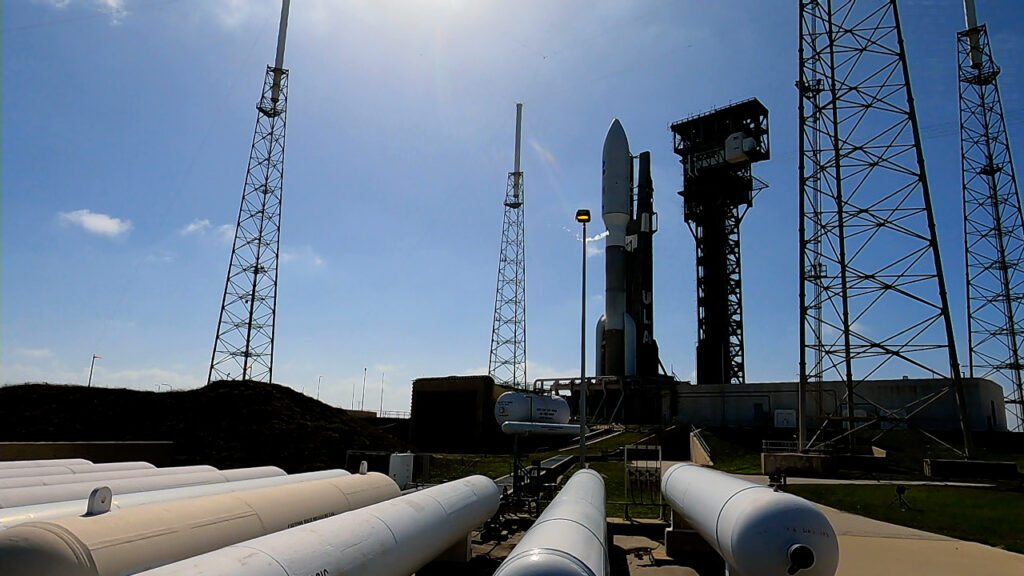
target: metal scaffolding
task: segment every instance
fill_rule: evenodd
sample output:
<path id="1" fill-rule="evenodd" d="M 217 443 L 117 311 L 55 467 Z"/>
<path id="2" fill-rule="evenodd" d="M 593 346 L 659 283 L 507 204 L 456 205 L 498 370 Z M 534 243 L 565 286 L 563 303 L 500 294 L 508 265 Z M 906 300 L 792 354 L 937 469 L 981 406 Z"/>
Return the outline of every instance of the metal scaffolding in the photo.
<path id="1" fill-rule="evenodd" d="M 514 171 L 509 172 L 504 204 L 504 215 L 490 349 L 489 372 L 497 384 L 519 388 L 526 385 L 526 287 L 523 174 L 520 166 L 521 146 L 522 104 L 518 102 L 517 111 Z"/>
<path id="2" fill-rule="evenodd" d="M 843 438 L 852 450 L 855 432 L 866 427 L 887 428 L 907 425 L 908 419 L 952 391 L 956 395 L 966 453 L 970 442 L 956 348 L 897 3 L 893 0 L 801 0 L 800 7 L 800 171 L 801 313 L 800 352 L 800 449 Z M 949 385 L 895 410 L 858 387 L 867 380 L 904 377 L 944 378 Z M 820 382 L 834 379 L 845 383 L 841 413 L 825 413 Z"/>
<path id="3" fill-rule="evenodd" d="M 289 1 L 283 1 L 275 65 L 267 67 L 262 95 L 257 107 L 257 119 L 245 181 L 208 379 L 208 383 L 219 380 L 249 380 L 272 383 L 282 194 L 283 187 L 288 81 L 288 70 L 283 67 L 283 61 Z"/>
<path id="4" fill-rule="evenodd" d="M 960 105 L 967 297 L 968 307 L 967 319 L 970 354 L 970 376 L 993 380 L 1004 388 L 1007 410 L 1013 419 L 1007 423 L 1011 430 L 1024 431 L 1024 392 L 1022 386 L 1021 340 L 1024 335 L 1024 274 L 1020 271 L 1024 257 L 1024 222 L 997 80 L 1000 70 L 993 58 L 986 27 L 975 22 L 958 34 Z M 968 12 L 970 21 L 973 15 L 970 5 Z"/>

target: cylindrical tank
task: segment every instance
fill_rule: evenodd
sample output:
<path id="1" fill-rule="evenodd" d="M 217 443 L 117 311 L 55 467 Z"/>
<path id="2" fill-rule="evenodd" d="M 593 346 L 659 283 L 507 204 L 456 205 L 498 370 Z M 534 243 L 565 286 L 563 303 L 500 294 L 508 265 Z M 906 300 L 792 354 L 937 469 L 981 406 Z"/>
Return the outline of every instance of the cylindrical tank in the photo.
<path id="1" fill-rule="evenodd" d="M 604 481 L 597 472 L 586 468 L 575 473 L 497 570 L 493 576 L 606 576 L 609 572 L 607 549 Z"/>
<path id="2" fill-rule="evenodd" d="M 499 425 L 509 421 L 522 422 L 564 424 L 568 422 L 570 417 L 569 405 L 565 399 L 557 396 L 549 396 L 516 392 L 505 392 L 497 399 L 494 410 L 495 417 Z"/>
<path id="3" fill-rule="evenodd" d="M 138 576 L 409 576 L 467 536 L 469 532 L 481 525 L 498 510 L 499 490 L 492 480 L 482 476 L 473 476 L 412 493 L 365 508 L 225 548 L 143 573 Z"/>
<path id="4" fill-rule="evenodd" d="M 49 466 L 38 466 L 23 468 L 16 468 L 0 469 L 0 478 L 8 478 L 90 473 L 128 470 L 149 469 L 154 469 L 155 465 L 145 462 L 112 462 L 114 463 L 91 464 L 76 464 Z"/>
<path id="5" fill-rule="evenodd" d="M 45 522 L 29 522 L 0 532 L 0 574 L 7 576 L 59 575 L 64 576 L 118 576 L 133 574 L 296 526 L 302 525 L 399 496 L 398 486 L 386 474 L 371 473 L 148 505 L 89 517 L 67 517 Z"/>
<path id="6" fill-rule="evenodd" d="M 503 433 L 511 435 L 580 435 L 580 425 L 536 423 L 528 422 L 509 421 L 501 424 L 501 429 Z M 583 431 L 585 435 L 588 429 L 584 427 Z"/>
<path id="7" fill-rule="evenodd" d="M 349 475 L 348 471 L 337 469 L 291 475 L 276 476 L 203 485 L 190 486 L 126 494 L 114 494 L 111 501 L 111 510 L 125 509 L 145 505 L 262 488 L 340 477 Z M 0 509 L 0 530 L 27 522 L 48 520 L 70 516 L 81 516 L 87 512 L 87 499 L 75 500 Z"/>
<path id="8" fill-rule="evenodd" d="M 53 475 L 47 476 L 31 476 L 0 479 L 0 489 L 33 486 L 41 486 L 102 481 L 123 478 L 129 478 L 203 472 L 217 472 L 215 467 L 204 465 L 176 467 L 110 471 L 90 473 Z"/>
<path id="9" fill-rule="evenodd" d="M 76 465 L 93 464 L 89 460 L 78 458 L 70 458 L 66 459 L 51 459 L 29 460 L 0 461 L 0 470 L 9 469 L 15 469 L 41 467 L 49 467 L 71 465 Z"/>
<path id="10" fill-rule="evenodd" d="M 88 498 L 93 489 L 99 486 L 108 486 L 115 495 L 141 492 L 178 487 L 226 482 L 250 478 L 281 476 L 285 473 L 277 467 L 257 467 L 232 470 L 179 474 L 160 476 L 115 479 L 98 482 L 90 482 L 45 486 L 35 486 L 18 488 L 0 489 L 0 508 L 23 506 Z"/>
<path id="11" fill-rule="evenodd" d="M 662 491 L 674 510 L 682 516 L 724 559 L 732 576 L 835 576 L 839 561 L 838 541 L 833 528 L 824 513 L 815 505 L 801 498 L 690 463 L 682 463 L 671 467 L 662 478 Z"/>

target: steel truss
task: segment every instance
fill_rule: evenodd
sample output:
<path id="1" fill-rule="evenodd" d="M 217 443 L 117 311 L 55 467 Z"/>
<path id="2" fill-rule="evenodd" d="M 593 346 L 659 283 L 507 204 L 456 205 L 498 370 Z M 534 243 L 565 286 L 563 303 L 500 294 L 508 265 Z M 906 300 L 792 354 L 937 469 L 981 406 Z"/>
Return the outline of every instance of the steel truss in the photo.
<path id="1" fill-rule="evenodd" d="M 268 66 L 262 96 L 257 107 L 258 114 L 238 218 L 208 381 L 227 380 L 246 380 L 272 382 L 281 212 L 284 168 L 288 74 L 286 69 Z"/>
<path id="2" fill-rule="evenodd" d="M 800 0 L 800 171 L 801 313 L 800 388 L 800 449 L 844 437 L 852 450 L 856 431 L 869 426 L 886 427 L 906 425 L 907 420 L 951 391 L 955 392 L 966 449 L 969 443 L 961 380 L 930 195 L 896 0 Z M 888 406 L 857 387 L 867 380 L 902 376 L 937 378 L 949 382 L 940 391 L 902 407 Z M 841 414 L 823 413 L 821 381 L 836 380 L 845 383 Z M 818 428 L 811 436 L 806 429 Z"/>
<path id="3" fill-rule="evenodd" d="M 491 341 L 489 372 L 497 384 L 519 388 L 526 386 L 526 284 L 523 171 L 514 171 L 509 173 L 504 205 L 505 205 Z"/>
<path id="4" fill-rule="evenodd" d="M 1007 423 L 1012 430 L 1024 431 L 1024 392 L 1022 388 L 1021 339 L 1024 335 L 1024 276 L 1020 271 L 1024 258 L 1024 222 L 997 80 L 1000 70 L 992 56 L 986 26 L 981 25 L 958 33 L 960 106 L 968 313 L 967 318 L 970 354 L 970 376 L 991 379 L 1004 387 L 1007 410 L 1015 421 Z"/>

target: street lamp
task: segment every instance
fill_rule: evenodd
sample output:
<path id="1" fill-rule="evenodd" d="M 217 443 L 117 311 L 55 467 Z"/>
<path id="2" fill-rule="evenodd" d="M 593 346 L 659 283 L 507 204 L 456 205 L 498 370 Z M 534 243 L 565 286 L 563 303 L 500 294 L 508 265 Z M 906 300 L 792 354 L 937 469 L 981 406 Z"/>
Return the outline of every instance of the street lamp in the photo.
<path id="1" fill-rule="evenodd" d="M 318 377 L 317 390 L 317 394 L 316 398 L 319 402 L 320 386 L 321 382 L 323 378 L 323 376 L 321 375 L 319 376 Z"/>
<path id="2" fill-rule="evenodd" d="M 586 209 L 579 209 L 576 214 L 576 221 L 582 224 L 583 251 L 582 256 L 581 325 L 581 373 L 579 407 L 580 429 L 580 468 L 586 468 L 586 424 L 587 406 L 586 401 L 587 397 L 586 374 L 586 359 L 586 282 L 587 240 L 587 225 L 591 220 L 591 212 Z"/>
<path id="3" fill-rule="evenodd" d="M 87 387 L 91 387 L 91 383 L 93 375 L 94 367 L 96 359 L 101 359 L 103 356 L 94 354 L 93 353 L 90 368 L 90 372 L 89 374 Z"/>

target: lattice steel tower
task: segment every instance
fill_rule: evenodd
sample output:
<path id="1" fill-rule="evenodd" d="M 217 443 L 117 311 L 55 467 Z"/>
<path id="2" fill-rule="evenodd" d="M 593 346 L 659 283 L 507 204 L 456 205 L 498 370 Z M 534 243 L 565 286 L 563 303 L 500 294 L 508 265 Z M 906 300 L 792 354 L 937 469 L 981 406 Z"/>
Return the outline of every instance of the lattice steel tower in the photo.
<path id="1" fill-rule="evenodd" d="M 263 91 L 257 107 L 257 119 L 244 187 L 208 379 L 208 383 L 219 380 L 249 380 L 272 382 L 273 359 L 284 158 L 288 79 L 288 71 L 283 67 L 289 0 L 283 0 L 275 64 L 267 67 Z"/>
<path id="2" fill-rule="evenodd" d="M 964 398 L 927 177 L 896 0 L 800 0 L 800 169 L 801 315 L 800 348 L 800 449 L 842 438 L 852 449 L 855 431 L 865 427 L 906 425 L 907 419 L 952 391 L 956 397 L 966 449 L 969 445 Z M 904 376 L 940 379 L 944 386 L 897 409 L 886 407 L 864 382 L 871 380 Z M 823 384 L 827 379 L 841 383 L 841 407 L 826 406 L 823 400 Z"/>
<path id="3" fill-rule="evenodd" d="M 1021 271 L 1024 254 L 1024 222 L 997 80 L 1000 70 L 993 58 L 985 25 L 978 25 L 974 2 L 967 0 L 965 4 L 968 29 L 958 33 L 960 108 L 966 255 L 970 376 L 991 379 L 1004 387 L 1006 405 L 1014 421 L 1008 422 L 1010 429 L 1024 432 L 1024 393 L 1022 386 L 1021 340 L 1024 336 L 1024 275 Z"/>
<path id="4" fill-rule="evenodd" d="M 520 166 L 521 147 L 522 103 L 517 103 L 515 156 L 514 161 L 514 171 L 509 172 L 504 204 L 505 205 L 490 352 L 489 372 L 497 384 L 522 388 L 526 383 L 526 289 L 523 173 Z"/>

